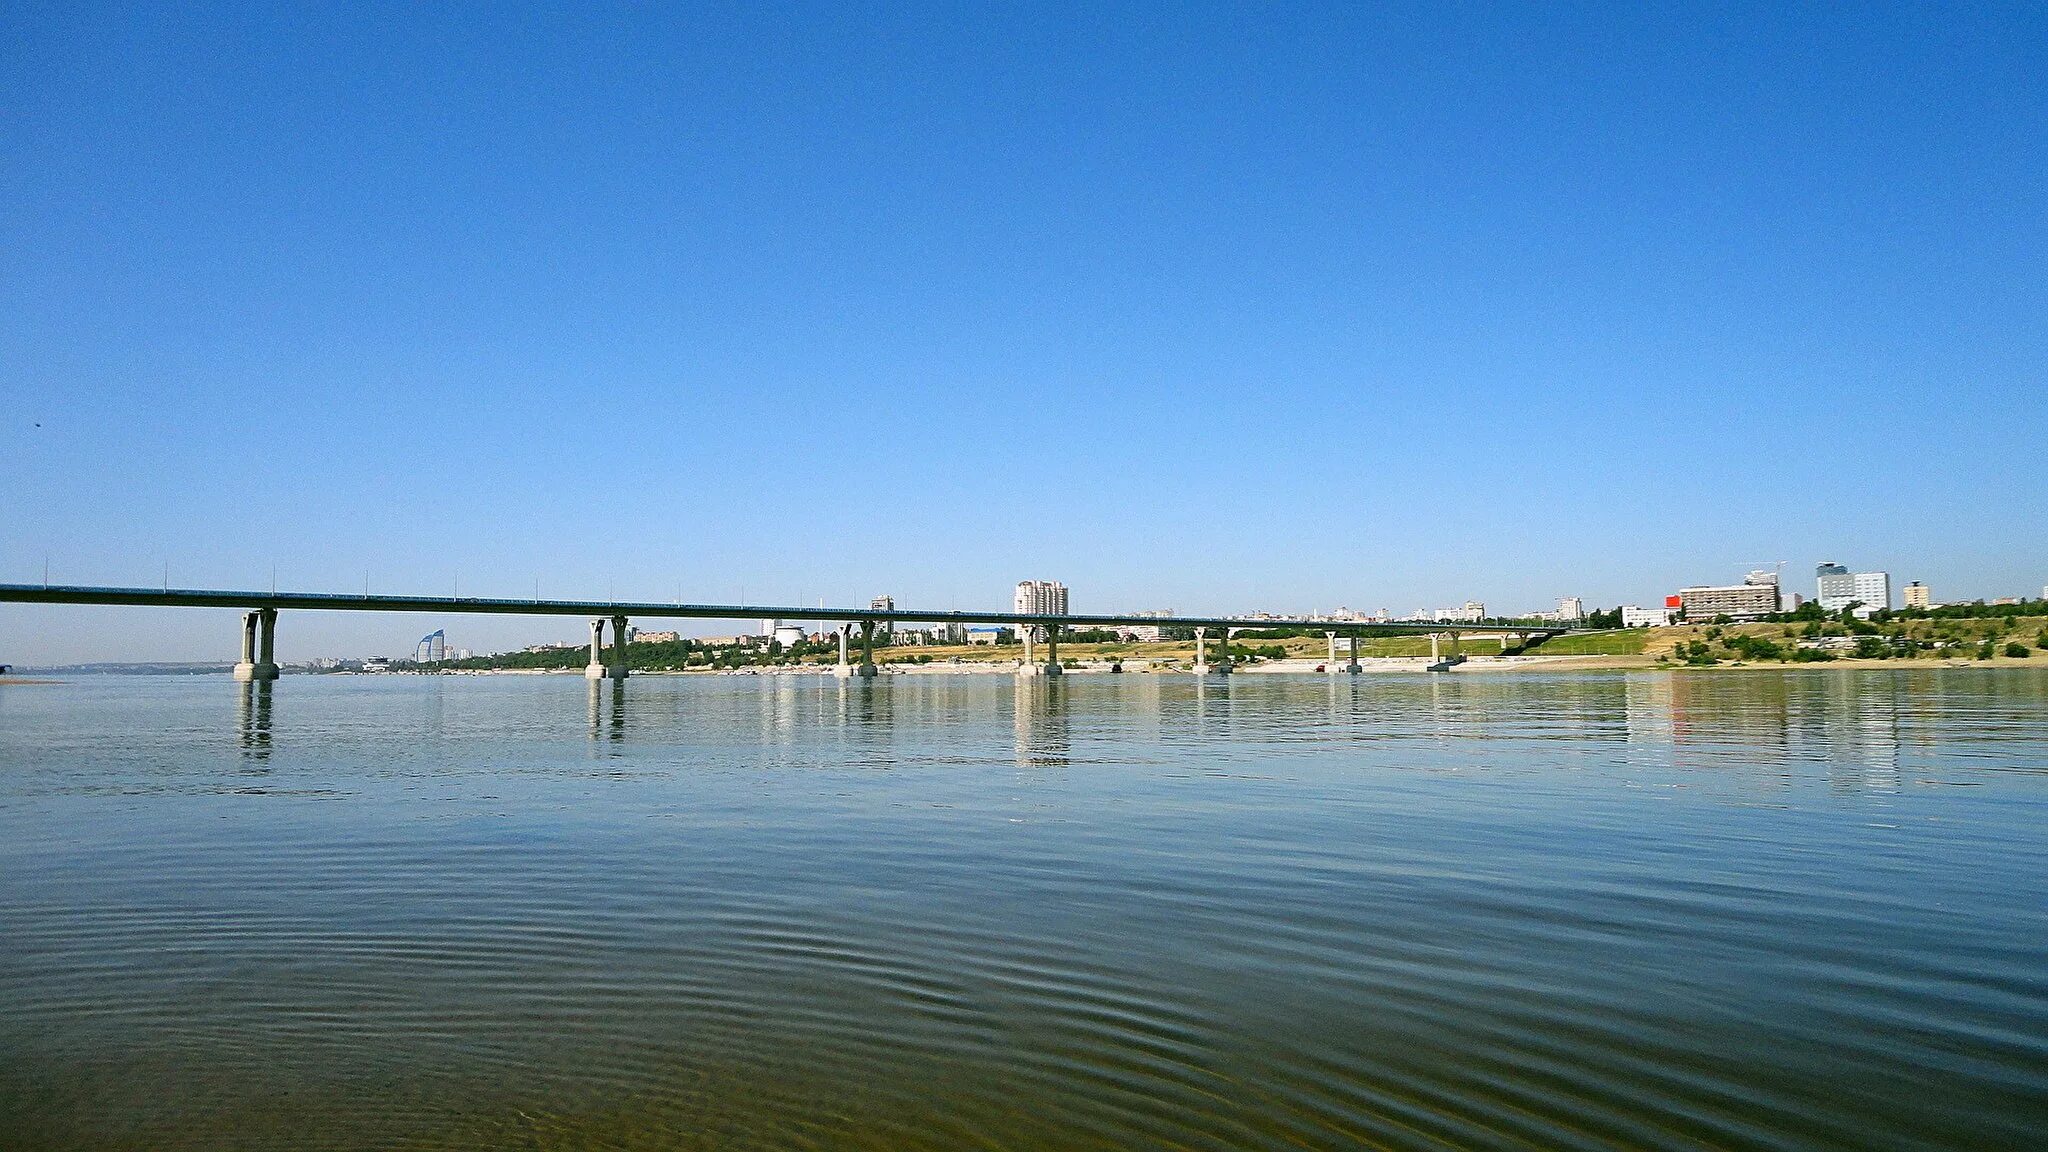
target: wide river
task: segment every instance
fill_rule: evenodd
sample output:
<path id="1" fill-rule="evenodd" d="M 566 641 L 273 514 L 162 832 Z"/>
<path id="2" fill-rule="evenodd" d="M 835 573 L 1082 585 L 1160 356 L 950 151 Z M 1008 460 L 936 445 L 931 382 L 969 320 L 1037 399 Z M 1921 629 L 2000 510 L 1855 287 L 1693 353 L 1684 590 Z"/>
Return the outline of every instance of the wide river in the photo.
<path id="1" fill-rule="evenodd" d="M 2048 1147 L 2048 669 L 1332 676 L 1078 676 L 1051 683 L 985 676 L 634 679 L 620 689 L 563 677 L 292 677 L 260 692 L 217 678 L 98 678 L 0 688 L 0 1149 L 775 1148 L 1444 1148 L 2017 1149 Z"/>

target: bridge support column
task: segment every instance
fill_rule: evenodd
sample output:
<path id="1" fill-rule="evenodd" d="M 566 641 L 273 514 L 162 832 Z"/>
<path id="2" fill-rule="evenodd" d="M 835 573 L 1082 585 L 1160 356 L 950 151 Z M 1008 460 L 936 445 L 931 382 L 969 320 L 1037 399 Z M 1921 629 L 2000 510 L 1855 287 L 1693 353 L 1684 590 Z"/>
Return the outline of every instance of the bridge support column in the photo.
<path id="1" fill-rule="evenodd" d="M 878 670 L 874 662 L 874 635 L 877 627 L 874 620 L 862 620 L 859 625 L 861 633 L 861 661 L 854 672 L 856 676 L 864 679 L 878 676 Z"/>
<path id="2" fill-rule="evenodd" d="M 1327 649 L 1327 659 L 1325 665 L 1325 669 L 1335 673 L 1337 661 L 1337 634 L 1333 631 L 1326 631 Z"/>
<path id="3" fill-rule="evenodd" d="M 849 641 L 852 623 L 844 623 L 837 628 L 838 660 L 833 674 L 840 679 L 851 678 L 854 674 L 853 669 L 849 662 Z"/>
<path id="4" fill-rule="evenodd" d="M 275 659 L 275 623 L 277 614 L 275 608 L 248 611 L 244 616 L 240 660 L 233 669 L 234 680 L 246 682 L 275 680 L 279 674 Z"/>
<path id="5" fill-rule="evenodd" d="M 614 661 L 607 669 L 607 677 L 616 680 L 625 680 L 628 675 L 627 649 L 629 642 L 629 631 L 627 618 L 623 616 L 615 616 L 611 618 L 613 637 L 612 649 Z"/>
<path id="6" fill-rule="evenodd" d="M 1233 665 L 1229 653 L 1229 627 L 1222 627 L 1214 630 L 1218 633 L 1219 649 L 1214 661 L 1208 658 L 1206 644 L 1209 628 L 1197 628 L 1197 658 L 1194 670 L 1197 674 L 1209 674 L 1228 675 L 1232 670 Z"/>
<path id="7" fill-rule="evenodd" d="M 1032 655 L 1030 636 L 1033 630 L 1032 626 L 1024 626 L 1022 633 L 1025 638 L 1026 650 L 1025 661 L 1019 666 L 1019 674 L 1025 676 L 1058 676 L 1064 674 L 1058 655 L 1058 644 L 1061 625 L 1049 623 L 1046 627 L 1046 660 L 1042 663 L 1036 662 Z"/>
<path id="8" fill-rule="evenodd" d="M 1345 671 L 1350 674 L 1355 675 L 1361 672 L 1358 655 L 1359 643 L 1359 636 L 1354 633 L 1348 636 L 1348 660 Z"/>
<path id="9" fill-rule="evenodd" d="M 1427 670 L 1433 672 L 1446 672 L 1464 660 L 1458 649 L 1458 632 L 1431 633 L 1431 660 Z M 1442 649 L 1442 640 L 1449 639 L 1449 653 L 1445 654 Z"/>
<path id="10" fill-rule="evenodd" d="M 585 670 L 586 679 L 593 680 L 606 679 L 608 672 L 604 662 L 603 639 L 605 621 L 601 618 L 590 621 L 590 654 Z"/>

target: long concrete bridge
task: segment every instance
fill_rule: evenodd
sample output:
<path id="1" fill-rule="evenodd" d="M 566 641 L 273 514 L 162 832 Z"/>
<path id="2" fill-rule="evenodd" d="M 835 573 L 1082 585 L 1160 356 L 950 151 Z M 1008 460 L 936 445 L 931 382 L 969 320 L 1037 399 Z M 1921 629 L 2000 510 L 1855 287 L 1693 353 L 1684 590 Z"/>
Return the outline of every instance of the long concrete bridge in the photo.
<path id="1" fill-rule="evenodd" d="M 1360 634 L 1422 634 L 1432 637 L 1432 670 L 1445 670 L 1458 661 L 1457 645 L 1460 635 L 1499 636 L 1503 648 L 1567 631 L 1566 627 L 1513 624 L 1394 622 L 1267 617 L 1249 618 L 1128 614 L 1044 614 L 693 603 L 646 601 L 597 601 L 49 585 L 0 584 L 0 602 L 48 604 L 224 608 L 243 611 L 241 656 L 234 673 L 238 680 L 276 679 L 275 641 L 277 616 L 283 610 L 454 613 L 586 617 L 590 619 L 590 659 L 585 675 L 593 679 L 624 679 L 629 619 L 800 619 L 838 622 L 839 659 L 835 672 L 844 677 L 875 677 L 874 639 L 877 626 L 903 622 L 1017 626 L 1025 645 L 1020 675 L 1061 675 L 1057 646 L 1065 632 L 1136 626 L 1169 626 L 1196 630 L 1197 674 L 1227 674 L 1233 669 L 1227 641 L 1232 632 L 1275 629 L 1323 631 L 1329 644 L 1329 667 L 1338 666 L 1338 637 L 1349 638 L 1346 672 L 1359 672 L 1357 641 Z M 1045 660 L 1036 660 L 1033 633 L 1043 629 Z M 1207 644 L 1212 637 L 1221 643 L 1213 658 Z M 606 651 L 605 624 L 610 623 L 612 643 Z M 852 662 L 857 630 L 858 663 Z"/>

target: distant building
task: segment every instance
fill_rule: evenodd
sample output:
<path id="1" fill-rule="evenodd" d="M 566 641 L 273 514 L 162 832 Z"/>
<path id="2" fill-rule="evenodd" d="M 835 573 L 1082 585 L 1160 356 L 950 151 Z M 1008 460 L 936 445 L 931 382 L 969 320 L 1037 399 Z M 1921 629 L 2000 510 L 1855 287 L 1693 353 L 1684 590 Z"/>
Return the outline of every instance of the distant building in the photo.
<path id="1" fill-rule="evenodd" d="M 1546 622 L 1569 624 L 1581 623 L 1586 618 L 1582 597 L 1559 597 L 1557 609 L 1532 613 L 1530 618 Z"/>
<path id="2" fill-rule="evenodd" d="M 1402 619 L 1407 621 L 1428 623 L 1447 622 L 1469 622 L 1476 623 L 1484 620 L 1486 611 L 1483 602 L 1467 601 L 1462 608 L 1422 608 Z"/>
<path id="3" fill-rule="evenodd" d="M 795 644 L 807 639 L 807 635 L 804 629 L 799 625 L 783 623 L 779 625 L 773 632 L 770 638 L 772 642 L 779 644 L 785 651 Z"/>
<path id="4" fill-rule="evenodd" d="M 1779 589 L 1776 574 L 1767 570 L 1755 570 L 1749 573 L 1743 584 L 1728 586 L 1696 586 L 1681 589 L 1678 595 L 1684 616 L 1689 621 L 1697 623 L 1725 615 L 1732 619 L 1754 619 L 1780 611 Z"/>
<path id="5" fill-rule="evenodd" d="M 1010 630 L 1005 628 L 987 627 L 967 628 L 967 643 L 971 645 L 986 645 L 991 646 L 1000 644 L 1009 638 Z"/>
<path id="6" fill-rule="evenodd" d="M 895 604 L 892 596 L 883 595 L 872 598 L 869 607 L 873 612 L 894 612 Z M 894 629 L 893 621 L 882 621 L 877 623 L 875 634 L 878 642 L 885 644 L 891 643 Z"/>
<path id="7" fill-rule="evenodd" d="M 1932 605 L 1930 587 L 1919 581 L 1912 581 L 1903 590 L 1903 601 L 1906 608 L 1930 609 Z"/>
<path id="8" fill-rule="evenodd" d="M 1161 642 L 1165 637 L 1165 626 L 1156 624 L 1120 625 L 1117 630 L 1119 639 L 1129 642 Z M 1133 614 L 1149 618 L 1171 619 L 1175 613 L 1170 609 L 1137 612 Z"/>
<path id="9" fill-rule="evenodd" d="M 1020 614 L 1053 615 L 1068 615 L 1068 590 L 1064 585 L 1056 581 L 1027 580 L 1017 583 L 1013 600 L 1014 611 Z"/>
<path id="10" fill-rule="evenodd" d="M 1851 573 L 1845 566 L 1824 561 L 1816 569 L 1818 604 L 1824 612 L 1838 612 L 1854 603 L 1861 605 L 1857 615 L 1867 616 L 1873 612 L 1890 607 L 1889 574 L 1882 572 Z"/>
<path id="11" fill-rule="evenodd" d="M 933 624 L 929 631 L 931 642 L 936 645 L 957 645 L 967 643 L 967 625 L 955 622 Z"/>
<path id="12" fill-rule="evenodd" d="M 1673 622 L 1674 611 L 1669 608 L 1644 608 L 1631 605 L 1625 605 L 1620 608 L 1622 627 L 1628 628 L 1669 626 Z"/>
<path id="13" fill-rule="evenodd" d="M 700 638 L 697 642 L 698 646 L 707 648 L 730 647 L 740 647 L 749 648 L 763 646 L 773 635 L 756 635 L 717 636 Z"/>
<path id="14" fill-rule="evenodd" d="M 2018 605 L 2022 601 L 2017 597 L 2000 597 L 1990 601 L 1993 606 L 2013 606 Z"/>
<path id="15" fill-rule="evenodd" d="M 414 663 L 439 663 L 448 658 L 444 631 L 437 629 L 420 640 L 416 646 L 414 657 Z"/>
<path id="16" fill-rule="evenodd" d="M 674 643 L 680 641 L 681 637 L 677 631 L 655 631 L 645 632 L 637 630 L 632 630 L 632 641 L 638 643 Z"/>

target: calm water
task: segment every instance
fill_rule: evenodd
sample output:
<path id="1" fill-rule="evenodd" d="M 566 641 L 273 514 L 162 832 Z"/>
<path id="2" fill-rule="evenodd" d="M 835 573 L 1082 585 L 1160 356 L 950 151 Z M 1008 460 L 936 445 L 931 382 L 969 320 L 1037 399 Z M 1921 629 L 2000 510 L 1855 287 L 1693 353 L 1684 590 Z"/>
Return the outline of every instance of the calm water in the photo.
<path id="1" fill-rule="evenodd" d="M 0 1149 L 137 1148 L 2037 1148 L 2048 1132 L 2048 671 L 1823 672 L 1761 673 L 1186 678 L 903 677 L 868 686 L 815 679 L 648 678 L 615 689 L 566 678 L 289 678 L 261 696 L 221 679 L 112 678 L 0 689 Z"/>

